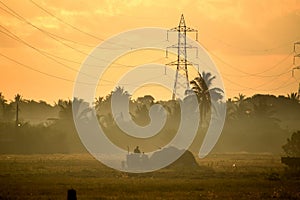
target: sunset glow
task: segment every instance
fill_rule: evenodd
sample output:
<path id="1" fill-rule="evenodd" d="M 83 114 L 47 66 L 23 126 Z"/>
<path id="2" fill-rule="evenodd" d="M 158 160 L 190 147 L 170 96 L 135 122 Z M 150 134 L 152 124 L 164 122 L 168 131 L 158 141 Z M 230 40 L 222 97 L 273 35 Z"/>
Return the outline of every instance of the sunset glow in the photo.
<path id="1" fill-rule="evenodd" d="M 292 77 L 291 69 L 293 68 L 293 44 L 300 40 L 300 2 L 296 0 L 281 1 L 283 0 L 262 1 L 254 0 L 240 1 L 230 0 L 188 1 L 182 0 L 176 2 L 170 1 L 157 2 L 148 0 L 144 1 L 135 0 L 129 1 L 72 1 L 42 0 L 10 1 L 2 0 L 0 4 L 0 57 L 1 61 L 0 68 L 0 90 L 8 99 L 12 99 L 16 93 L 20 93 L 26 99 L 45 100 L 51 103 L 61 98 L 67 99 L 72 97 L 73 85 L 81 64 L 92 50 L 104 40 L 124 31 L 144 27 L 152 27 L 171 28 L 178 25 L 180 14 L 184 14 L 188 26 L 199 30 L 199 43 L 205 47 L 220 70 L 228 97 L 232 97 L 240 93 L 250 96 L 257 93 L 280 95 L 298 91 L 298 85 L 300 78 L 300 70 L 294 72 L 296 77 Z M 158 55 L 144 53 L 142 57 L 137 53 L 131 53 L 134 58 L 119 60 L 126 65 L 139 65 L 141 60 L 145 63 L 156 59 L 160 65 L 171 60 Z M 167 99 L 166 90 L 158 92 L 157 88 L 149 86 L 142 88 L 134 96 L 146 94 L 151 94 L 157 99 Z M 105 78 L 117 83 L 119 75 L 129 69 L 121 68 L 108 70 Z M 114 84 L 101 86 L 101 81 L 96 95 L 105 96 L 113 89 Z M 163 68 L 157 77 L 164 77 Z M 295 63 L 300 65 L 300 59 Z M 300 46 L 296 51 L 300 52 Z"/>

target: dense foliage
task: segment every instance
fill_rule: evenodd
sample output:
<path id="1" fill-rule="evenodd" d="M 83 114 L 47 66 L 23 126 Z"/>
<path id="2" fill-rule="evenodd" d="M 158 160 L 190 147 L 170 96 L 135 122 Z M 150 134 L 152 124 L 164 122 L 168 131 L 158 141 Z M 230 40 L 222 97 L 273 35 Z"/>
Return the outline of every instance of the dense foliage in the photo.
<path id="1" fill-rule="evenodd" d="M 65 153 L 84 152 L 85 149 L 81 143 L 76 131 L 73 120 L 72 111 L 72 104 L 79 104 L 86 103 L 78 99 L 70 100 L 58 100 L 55 105 L 51 105 L 43 101 L 36 101 L 23 99 L 21 95 L 16 95 L 16 98 L 9 102 L 0 92 L 0 153 L 51 153 L 56 152 Z M 217 144 L 213 150 L 217 152 L 262 152 L 281 153 L 282 149 L 281 146 L 292 133 L 300 129 L 300 109 L 299 96 L 296 92 L 286 96 L 263 95 L 259 94 L 250 97 L 240 94 L 235 98 L 227 100 L 227 115 L 225 125 L 221 136 Z M 89 109 L 80 114 L 85 116 L 94 111 L 96 113 L 99 123 L 109 138 L 116 144 L 124 149 L 131 148 L 137 145 L 141 146 L 144 151 L 150 151 L 162 147 L 170 141 L 176 133 L 180 119 L 180 100 L 156 101 L 152 96 L 148 95 L 134 99 L 122 88 L 118 87 L 105 97 L 97 97 L 93 105 L 89 105 Z M 159 133 L 145 142 L 142 139 L 131 137 L 119 129 L 112 115 L 111 108 L 111 101 L 112 95 L 116 95 L 120 99 L 129 100 L 129 109 L 130 115 L 120 112 L 118 117 L 124 121 L 129 120 L 128 116 L 138 125 L 144 126 L 150 123 L 149 111 L 151 106 L 155 104 L 159 104 L 163 106 L 167 114 L 166 124 Z M 207 78 L 209 82 L 215 78 L 210 74 L 204 73 L 191 82 L 192 88 L 198 97 L 200 112 L 203 120 L 199 126 L 198 133 L 191 147 L 191 151 L 197 152 L 201 145 L 209 123 L 210 117 L 210 98 L 222 101 L 222 90 L 215 88 L 210 88 L 210 84 L 205 85 L 202 79 Z M 290 139 L 283 149 L 289 154 L 293 154 L 289 150 L 296 133 Z"/>

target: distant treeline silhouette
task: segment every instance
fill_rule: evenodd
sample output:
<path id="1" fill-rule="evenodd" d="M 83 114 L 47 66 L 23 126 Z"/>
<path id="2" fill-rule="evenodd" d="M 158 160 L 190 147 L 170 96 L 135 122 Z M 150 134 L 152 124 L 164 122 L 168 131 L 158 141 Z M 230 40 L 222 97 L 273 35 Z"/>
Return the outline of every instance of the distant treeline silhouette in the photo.
<path id="1" fill-rule="evenodd" d="M 17 94 L 15 99 L 11 101 L 6 100 L 4 96 L 0 92 L 0 153 L 80 153 L 86 151 L 81 142 L 75 128 L 72 113 L 72 104 L 77 104 L 86 103 L 79 99 L 69 100 L 58 100 L 55 105 L 51 105 L 46 102 L 23 99 L 21 95 Z M 295 130 L 300 130 L 300 105 L 299 96 L 296 92 L 285 96 L 278 96 L 257 94 L 251 97 L 240 94 L 236 97 L 226 101 L 227 105 L 227 113 L 225 125 L 221 136 L 217 144 L 214 149 L 215 152 L 259 152 L 282 153 L 282 146 Z M 98 119 L 99 123 L 109 138 L 117 145 L 125 149 L 132 147 L 139 146 L 143 148 L 143 151 L 151 151 L 162 147 L 170 141 L 176 133 L 180 119 L 180 107 L 179 100 L 157 101 L 150 95 L 146 95 L 133 100 L 130 94 L 121 87 L 118 87 L 107 96 L 96 98 L 94 104 L 89 107 L 90 111 L 94 110 Z M 166 111 L 167 115 L 166 123 L 160 133 L 146 141 L 138 138 L 131 137 L 121 131 L 113 118 L 111 108 L 111 100 L 113 93 L 120 99 L 128 99 L 130 116 L 137 125 L 144 126 L 150 123 L 149 110 L 152 105 L 157 104 L 161 104 Z M 200 76 L 191 82 L 192 88 L 198 97 L 200 112 L 202 118 L 197 135 L 190 149 L 191 151 L 196 152 L 199 150 L 206 132 L 210 119 L 210 101 L 212 97 L 214 100 L 222 102 L 223 90 L 216 88 L 210 88 L 211 83 L 215 78 L 209 73 L 202 73 Z M 203 83 L 204 76 L 209 82 Z M 121 112 L 118 117 L 125 118 Z M 122 119 L 125 121 L 129 119 Z"/>

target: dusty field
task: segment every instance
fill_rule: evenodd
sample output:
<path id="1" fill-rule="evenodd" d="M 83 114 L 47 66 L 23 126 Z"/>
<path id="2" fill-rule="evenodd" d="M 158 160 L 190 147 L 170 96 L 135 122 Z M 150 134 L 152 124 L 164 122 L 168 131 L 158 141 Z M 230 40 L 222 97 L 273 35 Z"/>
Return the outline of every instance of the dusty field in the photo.
<path id="1" fill-rule="evenodd" d="M 76 189 L 78 199 L 185 199 L 300 199 L 300 176 L 296 176 L 294 172 L 287 171 L 284 166 L 280 163 L 280 157 L 268 155 L 239 154 L 211 155 L 204 159 L 198 161 L 201 167 L 195 171 L 185 170 L 165 169 L 154 173 L 142 174 L 130 174 L 118 172 L 107 168 L 87 154 L 77 155 L 71 155 L 55 154 L 53 155 L 0 155 L 0 199 L 66 199 L 68 189 L 72 188 Z M 234 163 L 236 167 L 232 167 Z"/>

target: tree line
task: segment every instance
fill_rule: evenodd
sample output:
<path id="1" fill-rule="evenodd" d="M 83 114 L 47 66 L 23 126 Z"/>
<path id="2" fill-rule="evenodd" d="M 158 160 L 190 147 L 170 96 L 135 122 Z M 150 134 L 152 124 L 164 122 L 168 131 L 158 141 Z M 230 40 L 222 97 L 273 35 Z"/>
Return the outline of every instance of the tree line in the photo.
<path id="1" fill-rule="evenodd" d="M 64 100 L 58 100 L 53 106 L 44 101 L 25 100 L 20 94 L 16 94 L 14 100 L 8 101 L 0 92 L 0 153 L 72 153 L 85 152 L 85 149 L 81 143 L 74 125 L 72 111 L 72 105 L 85 103 L 82 99 Z M 293 132 L 300 130 L 300 99 L 297 93 L 276 96 L 259 94 L 248 97 L 242 94 L 226 100 L 227 108 L 226 120 L 222 134 L 213 151 L 218 152 L 262 152 L 281 153 L 283 145 Z M 103 97 L 97 97 L 94 102 L 84 114 L 95 111 L 99 123 L 109 138 L 117 145 L 125 149 L 139 145 L 147 152 L 162 147 L 172 139 L 176 133 L 180 119 L 180 101 L 185 101 L 189 99 L 177 100 L 157 100 L 149 94 L 135 99 L 123 88 L 118 87 L 109 94 Z M 116 124 L 111 109 L 111 101 L 113 94 L 120 100 L 129 100 L 130 117 L 137 125 L 144 126 L 150 123 L 149 108 L 156 103 L 163 106 L 167 114 L 166 124 L 158 134 L 146 141 L 126 135 Z M 224 92 L 219 88 L 213 87 L 214 75 L 204 72 L 191 81 L 191 88 L 194 92 L 198 100 L 201 119 L 198 132 L 190 150 L 195 152 L 199 150 L 210 120 L 211 108 L 211 99 L 222 102 Z M 126 121 L 126 116 L 119 112 L 119 119 Z"/>

